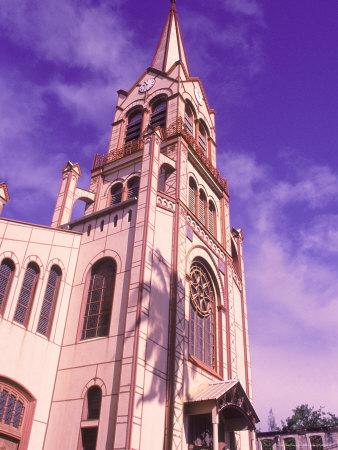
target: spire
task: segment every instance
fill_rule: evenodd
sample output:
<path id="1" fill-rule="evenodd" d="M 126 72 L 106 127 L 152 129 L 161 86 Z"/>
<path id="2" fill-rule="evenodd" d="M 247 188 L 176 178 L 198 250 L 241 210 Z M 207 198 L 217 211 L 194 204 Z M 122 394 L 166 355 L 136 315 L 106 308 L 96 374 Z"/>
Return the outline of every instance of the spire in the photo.
<path id="1" fill-rule="evenodd" d="M 171 68 L 174 63 L 180 60 L 186 70 L 187 73 L 190 77 L 190 72 L 185 51 L 180 28 L 175 4 L 175 0 L 171 0 L 171 7 L 164 27 L 157 48 L 151 67 L 166 72 Z"/>

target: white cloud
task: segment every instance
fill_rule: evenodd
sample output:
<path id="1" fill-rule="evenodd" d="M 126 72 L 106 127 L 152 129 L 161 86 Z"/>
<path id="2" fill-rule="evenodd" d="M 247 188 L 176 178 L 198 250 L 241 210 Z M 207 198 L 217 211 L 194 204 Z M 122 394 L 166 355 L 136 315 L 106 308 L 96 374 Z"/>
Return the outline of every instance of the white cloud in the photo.
<path id="1" fill-rule="evenodd" d="M 336 406 L 331 398 L 337 388 L 335 373 L 338 368 L 336 362 L 338 335 L 337 322 L 338 300 L 337 262 L 325 257 L 326 247 L 332 247 L 337 251 L 338 236 L 337 215 L 329 212 L 337 197 L 337 176 L 331 168 L 308 163 L 307 167 L 278 177 L 269 166 L 259 164 L 252 155 L 235 152 L 222 155 L 219 161 L 223 173 L 228 177 L 232 195 L 230 206 L 236 205 L 238 218 L 245 215 L 246 223 L 244 246 L 249 323 L 253 370 L 253 382 L 258 413 L 265 419 L 271 406 L 278 419 L 285 419 L 298 404 L 306 402 L 317 406 L 324 405 L 334 413 Z M 329 363 L 331 370 L 322 372 Z M 292 204 L 296 207 L 294 211 L 290 210 Z M 325 391 L 319 388 L 324 384 Z"/>
<path id="2" fill-rule="evenodd" d="M 74 2 L 47 0 L 42 1 L 34 0 L 29 1 L 19 0 L 14 3 L 8 0 L 3 0 L 1 4 L 0 15 L 2 26 L 6 28 L 12 39 L 24 46 L 35 49 L 42 57 L 52 61 L 63 62 L 71 66 L 78 66 L 100 71 L 105 70 L 104 74 L 111 76 L 117 63 L 121 64 L 123 52 L 133 55 L 137 61 L 135 49 L 131 44 L 132 34 L 131 29 L 124 26 L 121 18 L 113 13 L 111 5 L 107 2 L 101 2 L 99 6 L 93 6 L 86 2 Z"/>
<path id="3" fill-rule="evenodd" d="M 224 6 L 230 11 L 235 14 L 241 14 L 246 16 L 253 17 L 260 20 L 263 18 L 263 13 L 262 9 L 259 5 L 256 0 L 223 0 Z"/>

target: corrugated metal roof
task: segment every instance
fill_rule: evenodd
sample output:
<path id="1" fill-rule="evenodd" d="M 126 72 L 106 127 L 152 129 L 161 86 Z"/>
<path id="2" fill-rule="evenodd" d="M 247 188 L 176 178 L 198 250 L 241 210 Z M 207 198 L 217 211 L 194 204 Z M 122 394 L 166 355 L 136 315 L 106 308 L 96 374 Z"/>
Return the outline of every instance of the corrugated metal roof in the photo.
<path id="1" fill-rule="evenodd" d="M 238 383 L 238 380 L 230 380 L 228 381 L 212 383 L 208 385 L 202 385 L 200 390 L 194 393 L 188 400 L 190 402 L 194 402 L 212 400 L 216 400 L 226 393 L 229 390 Z"/>

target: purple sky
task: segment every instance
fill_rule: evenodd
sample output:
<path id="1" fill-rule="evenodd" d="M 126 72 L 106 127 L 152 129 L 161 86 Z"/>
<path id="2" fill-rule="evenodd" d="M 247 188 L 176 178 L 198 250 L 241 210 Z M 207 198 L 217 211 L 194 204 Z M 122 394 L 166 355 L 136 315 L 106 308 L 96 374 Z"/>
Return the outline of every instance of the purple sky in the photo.
<path id="1" fill-rule="evenodd" d="M 177 7 L 192 76 L 201 77 L 210 105 L 217 110 L 216 121 L 219 170 L 229 181 L 231 200 L 231 226 L 243 228 L 255 406 L 265 429 L 266 417 L 271 406 L 278 422 L 291 414 L 291 409 L 304 402 L 338 414 L 338 213 L 337 208 L 338 188 L 337 153 L 338 147 L 338 0 L 212 0 L 177 0 Z M 80 162 L 83 173 L 79 185 L 87 189 L 94 152 L 106 153 L 118 88 L 128 90 L 136 79 L 151 62 L 169 7 L 169 1 L 81 0 L 2 0 L 0 11 L 0 181 L 6 180 L 11 198 L 2 216 L 44 224 L 50 223 L 60 182 L 60 170 L 67 161 Z"/>

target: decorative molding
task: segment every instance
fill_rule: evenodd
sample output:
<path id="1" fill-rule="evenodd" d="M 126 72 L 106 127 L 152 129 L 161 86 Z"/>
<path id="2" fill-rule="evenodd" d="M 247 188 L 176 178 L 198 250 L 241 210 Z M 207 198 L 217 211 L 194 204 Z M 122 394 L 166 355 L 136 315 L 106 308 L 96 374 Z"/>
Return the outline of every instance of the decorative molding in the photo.
<path id="1" fill-rule="evenodd" d="M 201 238 L 203 242 L 207 244 L 210 249 L 223 261 L 226 261 L 226 257 L 224 253 L 213 241 L 203 229 L 188 215 L 187 216 L 187 222 L 193 229 L 196 234 Z"/>
<path id="2" fill-rule="evenodd" d="M 157 206 L 161 207 L 162 208 L 171 212 L 174 212 L 175 210 L 175 203 L 174 203 L 163 197 L 158 195 L 157 198 Z"/>

